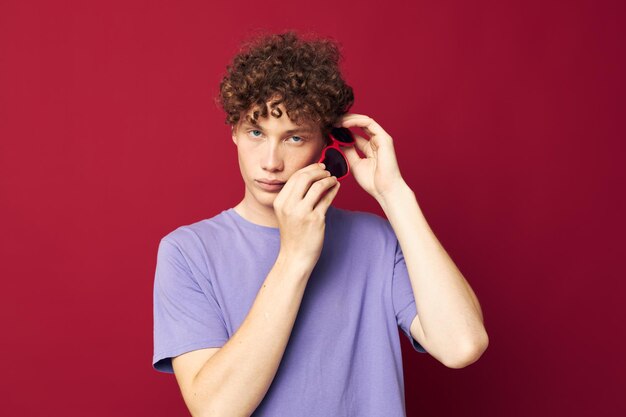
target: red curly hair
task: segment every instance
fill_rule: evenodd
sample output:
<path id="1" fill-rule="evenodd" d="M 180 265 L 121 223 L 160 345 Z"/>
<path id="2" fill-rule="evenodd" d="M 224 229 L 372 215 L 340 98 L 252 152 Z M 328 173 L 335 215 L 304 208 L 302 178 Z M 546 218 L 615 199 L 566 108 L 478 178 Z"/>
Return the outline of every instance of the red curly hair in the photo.
<path id="1" fill-rule="evenodd" d="M 319 127 L 323 137 L 327 137 L 334 123 L 344 114 L 348 112 L 354 101 L 353 89 L 344 82 L 339 67 L 339 62 L 342 57 L 339 45 L 331 39 L 317 38 L 307 39 L 291 30 L 280 34 L 263 34 L 243 43 L 242 48 L 227 67 L 227 72 L 220 84 L 220 93 L 216 100 L 226 113 L 225 123 L 235 128 L 243 117 L 251 123 L 257 126 L 258 116 L 268 117 L 268 111 L 275 117 L 281 117 L 282 111 L 277 106 L 281 103 L 286 110 L 288 117 L 300 126 L 303 121 L 312 122 Z M 246 113 L 253 109 L 252 117 Z M 266 102 L 271 102 L 269 110 Z"/>

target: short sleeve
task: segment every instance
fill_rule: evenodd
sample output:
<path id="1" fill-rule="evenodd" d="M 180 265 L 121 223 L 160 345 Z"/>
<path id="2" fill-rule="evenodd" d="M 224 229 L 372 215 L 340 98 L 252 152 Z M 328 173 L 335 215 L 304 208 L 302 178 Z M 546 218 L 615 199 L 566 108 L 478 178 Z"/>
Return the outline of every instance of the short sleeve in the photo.
<path id="1" fill-rule="evenodd" d="M 409 339 L 414 349 L 419 352 L 423 353 L 427 353 L 418 341 L 413 338 L 410 332 L 410 326 L 413 320 L 417 315 L 416 305 L 413 292 L 404 257 L 401 248 L 396 238 L 395 253 L 395 262 L 392 281 L 392 293 L 394 309 L 398 325 L 403 332 Z"/>
<path id="2" fill-rule="evenodd" d="M 203 291 L 176 242 L 163 238 L 160 242 L 158 250 L 153 292 L 154 353 L 152 363 L 154 370 L 173 374 L 171 358 L 190 351 L 198 349 L 223 346 L 229 338 L 221 311 L 212 291 Z"/>

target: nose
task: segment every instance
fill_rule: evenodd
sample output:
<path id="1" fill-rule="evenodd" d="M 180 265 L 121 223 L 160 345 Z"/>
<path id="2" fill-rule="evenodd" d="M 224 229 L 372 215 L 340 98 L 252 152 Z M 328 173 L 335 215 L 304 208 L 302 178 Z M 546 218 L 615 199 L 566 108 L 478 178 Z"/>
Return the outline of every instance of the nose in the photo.
<path id="1" fill-rule="evenodd" d="M 280 143 L 269 141 L 266 143 L 266 147 L 261 165 L 264 170 L 272 172 L 279 171 L 283 170 L 283 151 Z"/>

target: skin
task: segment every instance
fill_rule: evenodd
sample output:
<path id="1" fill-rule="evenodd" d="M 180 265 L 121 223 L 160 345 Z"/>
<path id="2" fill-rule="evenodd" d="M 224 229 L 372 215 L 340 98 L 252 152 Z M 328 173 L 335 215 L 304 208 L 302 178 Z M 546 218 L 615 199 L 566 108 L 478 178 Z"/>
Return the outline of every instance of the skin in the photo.
<path id="1" fill-rule="evenodd" d="M 478 299 L 468 283 L 431 230 L 420 208 L 413 191 L 404 180 L 399 168 L 392 138 L 374 119 L 365 115 L 347 113 L 337 122 L 336 127 L 360 127 L 370 138 L 364 138 L 356 134 L 356 146 L 366 157 L 361 159 L 354 147 L 342 147 L 349 162 L 351 171 L 357 183 L 379 203 L 394 230 L 405 258 L 416 303 L 418 314 L 410 327 L 412 336 L 434 357 L 450 368 L 462 368 L 476 361 L 488 347 L 488 336 L 484 326 L 483 316 Z"/>
<path id="2" fill-rule="evenodd" d="M 320 167 L 309 167 L 318 161 L 327 142 L 322 136 L 320 128 L 313 123 L 306 121 L 299 126 L 287 117 L 286 110 L 283 105 L 278 105 L 283 113 L 279 118 L 270 115 L 266 118 L 259 117 L 257 127 L 245 125 L 243 116 L 238 125 L 233 128 L 232 139 L 237 148 L 241 175 L 245 185 L 245 193 L 243 199 L 234 208 L 237 213 L 251 222 L 268 227 L 279 227 L 279 223 L 274 206 L 274 201 L 283 191 L 285 187 L 279 192 L 272 192 L 262 189 L 255 180 L 261 179 L 274 179 L 289 182 L 290 178 L 298 171 L 306 167 L 310 169 L 317 169 L 320 175 L 324 174 L 324 169 Z M 312 130 L 309 132 L 285 133 L 289 130 L 294 130 L 299 128 Z"/>
<path id="3" fill-rule="evenodd" d="M 322 135 L 320 127 L 306 120 L 299 126 L 289 119 L 283 105 L 281 104 L 282 115 L 276 118 L 270 114 L 267 119 L 260 117 L 257 125 L 246 124 L 244 118 L 233 131 L 233 141 L 237 146 L 240 169 L 245 185 L 245 194 L 243 200 L 233 209 L 244 218 L 256 224 L 272 227 L 278 227 L 280 231 L 280 252 L 292 259 L 297 259 L 305 269 L 313 269 L 322 251 L 325 229 L 325 214 L 339 188 L 339 182 L 317 162 L 327 142 Z M 263 189 L 258 182 L 259 178 L 286 181 L 282 189 L 270 191 Z"/>
<path id="4" fill-rule="evenodd" d="M 235 210 L 247 220 L 262 225 L 280 228 L 280 249 L 276 260 L 258 292 L 250 310 L 239 328 L 222 347 L 201 349 L 185 353 L 172 359 L 172 365 L 187 405 L 193 417 L 251 415 L 266 394 L 278 369 L 293 327 L 308 280 L 322 250 L 325 227 L 325 214 L 340 187 L 337 179 L 316 162 L 325 143 L 318 128 L 309 133 L 286 133 L 297 127 L 283 112 L 280 118 L 272 117 L 260 120 L 260 126 L 246 127 L 242 125 L 233 130 L 233 141 L 237 147 L 241 173 L 245 184 L 245 196 Z M 254 181 L 260 178 L 287 181 L 279 191 L 266 191 Z"/>
<path id="5" fill-rule="evenodd" d="M 261 119 L 260 126 L 234 128 L 232 138 L 237 147 L 241 173 L 245 183 L 245 196 L 234 210 L 251 222 L 280 229 L 280 250 L 275 264 L 265 280 L 245 320 L 235 334 L 220 348 L 199 349 L 173 358 L 172 364 L 185 401 L 194 417 L 218 415 L 250 415 L 263 399 L 275 375 L 290 336 L 308 280 L 322 249 L 325 225 L 325 214 L 339 188 L 339 182 L 317 163 L 325 143 L 318 129 L 311 134 L 299 133 L 297 139 L 285 131 L 298 128 L 282 111 L 284 117 Z M 432 356 L 450 368 L 462 368 L 477 360 L 488 346 L 488 340 L 479 303 L 471 288 L 434 235 L 420 209 L 414 194 L 402 177 L 397 161 L 392 138 L 369 116 L 346 113 L 336 126 L 350 127 L 360 126 L 370 139 L 355 134 L 356 146 L 366 157 L 361 159 L 354 147 L 343 148 L 356 182 L 381 205 L 397 237 L 405 259 L 418 313 L 410 327 L 411 334 Z M 280 191 L 265 191 L 254 181 L 261 178 L 277 179 L 286 182 Z"/>
<path id="6" fill-rule="evenodd" d="M 365 115 L 348 113 L 337 122 L 336 127 L 360 127 L 368 135 L 367 139 L 355 133 L 356 147 L 341 147 L 350 164 L 350 171 L 358 184 L 379 203 L 394 230 L 405 258 L 416 303 L 418 314 L 410 326 L 411 334 L 431 355 L 450 368 L 462 368 L 478 360 L 489 344 L 480 305 L 474 292 L 434 234 L 424 216 L 413 192 L 404 179 L 399 168 L 392 138 L 374 119 Z M 234 208 L 240 215 L 255 224 L 281 228 L 281 248 L 309 265 L 314 265 L 321 250 L 324 225 L 323 216 L 316 216 L 314 206 L 320 199 L 322 189 L 332 187 L 331 200 L 340 186 L 330 182 L 334 177 L 326 178 L 329 174 L 316 164 L 326 143 L 318 130 L 315 134 L 296 134 L 306 140 L 300 144 L 284 131 L 299 127 L 284 115 L 278 118 L 271 116 L 267 119 L 259 118 L 260 127 L 233 129 L 233 142 L 237 145 L 240 168 L 246 189 L 244 199 Z M 261 177 L 288 181 L 280 192 L 269 192 L 261 189 L 255 181 Z M 355 149 L 360 150 L 366 157 L 361 158 Z M 331 201 L 325 201 L 323 213 Z M 320 182 L 320 187 L 311 187 L 316 182 Z M 314 191 L 307 199 L 307 190 Z"/>

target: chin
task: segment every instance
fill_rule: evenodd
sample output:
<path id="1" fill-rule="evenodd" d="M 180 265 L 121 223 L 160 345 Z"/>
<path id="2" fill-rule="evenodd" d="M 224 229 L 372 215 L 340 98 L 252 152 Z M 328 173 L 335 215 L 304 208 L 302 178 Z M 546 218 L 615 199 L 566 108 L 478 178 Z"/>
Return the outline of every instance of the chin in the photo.
<path id="1" fill-rule="evenodd" d="M 260 203 L 264 205 L 273 206 L 273 203 L 276 198 L 277 194 L 265 193 L 259 193 L 261 194 L 256 194 L 257 199 Z"/>
<path id="2" fill-rule="evenodd" d="M 254 189 L 248 190 L 250 195 L 259 205 L 267 207 L 273 210 L 273 203 L 279 193 L 272 193 L 257 189 L 253 188 Z M 254 183 L 251 187 L 255 187 Z"/>

